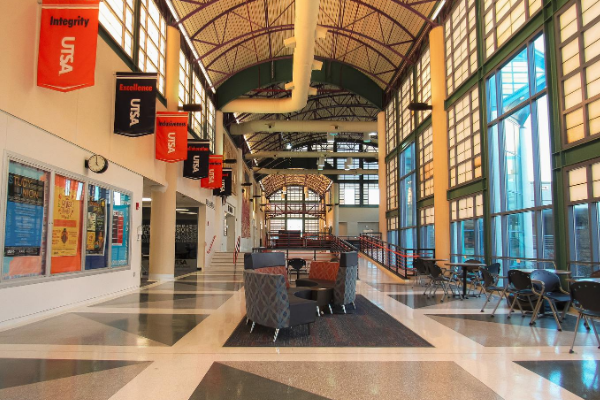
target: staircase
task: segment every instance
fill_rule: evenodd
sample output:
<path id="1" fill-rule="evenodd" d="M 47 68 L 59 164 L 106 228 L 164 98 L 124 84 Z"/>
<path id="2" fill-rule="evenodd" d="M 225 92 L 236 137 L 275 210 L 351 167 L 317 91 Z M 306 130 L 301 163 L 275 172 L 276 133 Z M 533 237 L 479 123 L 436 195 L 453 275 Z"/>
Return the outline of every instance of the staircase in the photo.
<path id="1" fill-rule="evenodd" d="M 209 267 L 206 270 L 206 272 L 230 272 L 236 270 L 243 270 L 243 259 L 244 253 L 238 253 L 238 259 L 235 265 L 233 261 L 234 256 L 234 252 L 216 252 L 213 257 Z"/>

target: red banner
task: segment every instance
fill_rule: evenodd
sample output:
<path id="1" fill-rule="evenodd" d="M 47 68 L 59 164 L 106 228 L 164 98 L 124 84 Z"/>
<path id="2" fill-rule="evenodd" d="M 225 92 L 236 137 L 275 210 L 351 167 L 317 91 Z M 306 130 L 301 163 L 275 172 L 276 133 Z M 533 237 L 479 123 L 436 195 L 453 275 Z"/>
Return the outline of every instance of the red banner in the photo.
<path id="1" fill-rule="evenodd" d="M 156 141 L 155 145 L 156 149 L 156 159 L 167 162 L 175 162 L 182 161 L 187 159 L 188 114 L 187 112 L 157 112 L 156 123 Z"/>
<path id="2" fill-rule="evenodd" d="M 37 85 L 43 87 L 57 91 L 66 92 L 92 86 L 95 82 L 95 70 L 98 33 L 99 0 L 43 0 L 38 55 Z"/>
<path id="3" fill-rule="evenodd" d="M 209 155 L 209 163 L 208 178 L 201 178 L 201 187 L 211 189 L 217 189 L 221 187 L 222 183 L 222 178 L 223 156 L 221 155 Z"/>

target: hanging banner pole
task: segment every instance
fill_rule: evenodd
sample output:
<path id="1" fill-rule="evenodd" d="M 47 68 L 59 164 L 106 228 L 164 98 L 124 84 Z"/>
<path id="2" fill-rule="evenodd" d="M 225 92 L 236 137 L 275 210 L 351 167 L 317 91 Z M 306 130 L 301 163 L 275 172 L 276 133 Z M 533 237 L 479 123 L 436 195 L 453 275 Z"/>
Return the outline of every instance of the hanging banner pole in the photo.
<path id="1" fill-rule="evenodd" d="M 42 4 L 41 22 L 38 55 L 37 85 L 46 88 L 62 92 L 67 92 L 95 85 L 95 71 L 98 29 L 99 0 L 44 0 Z"/>

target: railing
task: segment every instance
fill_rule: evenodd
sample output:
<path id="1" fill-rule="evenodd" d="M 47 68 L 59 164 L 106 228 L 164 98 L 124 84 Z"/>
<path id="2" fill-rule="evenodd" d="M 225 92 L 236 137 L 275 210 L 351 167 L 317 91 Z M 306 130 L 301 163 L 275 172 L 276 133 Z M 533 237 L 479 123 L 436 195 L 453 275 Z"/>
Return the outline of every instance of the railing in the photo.
<path id="1" fill-rule="evenodd" d="M 212 240 L 208 250 L 207 249 L 207 254 L 211 254 L 210 253 L 212 250 L 212 248 L 216 238 L 216 235 L 214 235 Z"/>
<path id="2" fill-rule="evenodd" d="M 270 249 L 279 248 L 329 248 L 331 245 L 332 235 L 318 233 L 301 235 L 294 236 L 288 233 L 267 233 L 265 243 L 265 247 Z"/>
<path id="3" fill-rule="evenodd" d="M 238 236 L 234 252 L 233 257 L 233 264 L 235 265 L 237 261 L 240 250 L 241 238 L 242 237 Z"/>
<path id="4" fill-rule="evenodd" d="M 414 276 L 413 262 L 414 258 L 421 257 L 435 257 L 435 249 L 409 249 L 400 247 L 366 235 L 360 235 L 360 251 L 375 261 L 401 277 L 406 279 L 410 276 Z"/>

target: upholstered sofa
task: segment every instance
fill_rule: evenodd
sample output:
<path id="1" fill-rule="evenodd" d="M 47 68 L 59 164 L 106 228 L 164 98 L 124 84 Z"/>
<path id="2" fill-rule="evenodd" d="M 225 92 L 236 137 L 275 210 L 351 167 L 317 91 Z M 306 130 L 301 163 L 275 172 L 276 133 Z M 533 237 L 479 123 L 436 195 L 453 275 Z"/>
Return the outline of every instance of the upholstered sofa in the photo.
<path id="1" fill-rule="evenodd" d="M 324 262 L 312 261 L 308 279 L 300 279 L 296 281 L 296 287 L 319 287 L 331 289 L 333 291 L 332 304 L 340 306 L 346 314 L 346 305 L 351 304 L 355 307 L 356 288 L 356 282 L 358 274 L 358 255 L 355 251 L 354 252 L 341 253 L 339 262 Z M 330 305 L 330 312 L 333 312 Z"/>
<path id="2" fill-rule="evenodd" d="M 315 311 L 317 303 L 311 300 L 311 289 L 302 287 L 290 288 L 287 276 L 284 253 L 254 253 L 244 255 L 244 281 L 247 316 L 247 320 L 252 321 L 251 333 L 256 324 L 275 329 L 274 341 L 276 341 L 280 329 L 312 323 L 316 320 Z"/>

